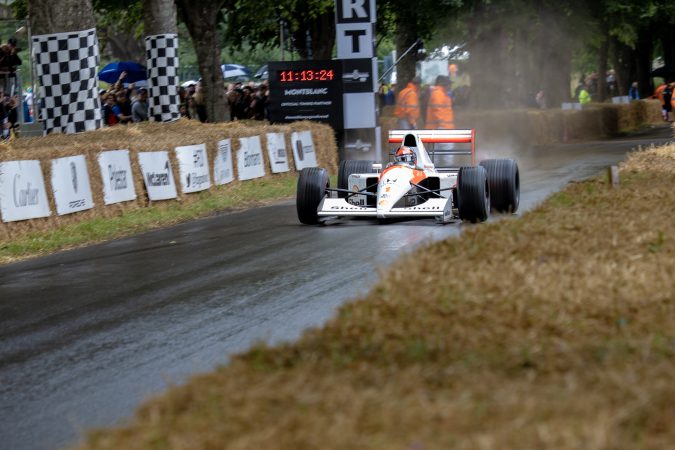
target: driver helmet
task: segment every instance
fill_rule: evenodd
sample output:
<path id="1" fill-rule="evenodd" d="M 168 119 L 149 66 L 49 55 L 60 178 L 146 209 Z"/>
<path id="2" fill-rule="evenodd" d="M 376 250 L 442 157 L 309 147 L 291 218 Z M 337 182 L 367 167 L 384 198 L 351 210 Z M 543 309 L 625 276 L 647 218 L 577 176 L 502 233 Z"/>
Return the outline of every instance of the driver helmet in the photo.
<path id="1" fill-rule="evenodd" d="M 394 158 L 396 162 L 402 162 L 414 165 L 416 164 L 416 156 L 413 150 L 409 147 L 405 146 L 401 146 L 396 152 Z"/>

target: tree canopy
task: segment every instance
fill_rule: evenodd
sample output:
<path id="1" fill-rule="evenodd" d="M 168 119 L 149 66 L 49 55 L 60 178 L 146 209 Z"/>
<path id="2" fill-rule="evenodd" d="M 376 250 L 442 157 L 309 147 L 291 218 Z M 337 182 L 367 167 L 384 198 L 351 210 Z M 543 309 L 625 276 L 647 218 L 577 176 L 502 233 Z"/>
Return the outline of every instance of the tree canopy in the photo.
<path id="1" fill-rule="evenodd" d="M 669 0 L 509 0 L 378 0 L 377 5 L 377 43 L 390 48 L 394 45 L 400 55 L 420 39 L 429 50 L 444 45 L 461 45 L 469 55 L 468 60 L 458 62 L 461 68 L 470 74 L 473 87 L 471 101 L 474 106 L 509 107 L 527 104 L 540 89 L 547 93 L 551 105 L 568 100 L 577 77 L 597 72 L 600 101 L 609 92 L 605 87 L 607 70 L 614 69 L 618 94 L 625 94 L 632 82 L 638 81 L 643 97 L 652 92 L 650 72 L 655 58 L 670 66 L 675 65 L 675 2 Z M 222 0 L 216 1 L 175 1 L 179 8 L 180 29 L 187 29 L 194 46 L 193 56 L 184 59 L 199 61 L 199 70 L 214 75 L 206 66 L 224 62 L 224 54 L 263 62 L 267 54 L 271 60 L 290 50 L 297 58 L 330 59 L 335 53 L 334 0 Z M 92 0 L 92 4 L 103 45 L 121 59 L 136 59 L 142 57 L 143 11 L 141 0 Z M 414 75 L 417 51 L 412 51 L 398 66 L 398 77 L 402 82 Z M 45 3 L 45 10 L 52 10 L 45 1 L 17 0 L 14 5 L 17 15 L 25 16 L 30 7 Z M 56 15 L 70 24 L 78 15 Z M 57 19 L 45 18 L 46 25 Z"/>

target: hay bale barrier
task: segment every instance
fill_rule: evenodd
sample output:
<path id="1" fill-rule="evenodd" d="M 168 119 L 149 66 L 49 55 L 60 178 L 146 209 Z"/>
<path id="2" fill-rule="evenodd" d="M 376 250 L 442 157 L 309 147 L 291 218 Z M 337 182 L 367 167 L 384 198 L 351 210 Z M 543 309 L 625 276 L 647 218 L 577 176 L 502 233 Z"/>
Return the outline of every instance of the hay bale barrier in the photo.
<path id="1" fill-rule="evenodd" d="M 329 126 L 312 122 L 298 122 L 287 125 L 271 125 L 255 121 L 246 121 L 212 124 L 206 124 L 184 119 L 170 124 L 149 122 L 125 126 L 117 126 L 79 134 L 70 135 L 54 134 L 42 137 L 17 139 L 8 145 L 0 145 L 0 161 L 39 160 L 44 177 L 49 204 L 52 213 L 51 217 L 13 222 L 0 222 L 0 240 L 11 240 L 37 232 L 44 232 L 61 228 L 68 225 L 93 219 L 117 217 L 126 213 L 152 205 L 178 203 L 186 205 L 199 200 L 203 196 L 182 193 L 180 183 L 177 184 L 178 199 L 152 203 L 148 197 L 138 160 L 138 152 L 168 150 L 174 180 L 180 180 L 178 162 L 173 149 L 178 146 L 206 144 L 210 172 L 212 176 L 217 142 L 227 138 L 231 138 L 235 185 L 248 181 L 238 181 L 236 154 L 240 147 L 239 138 L 254 136 L 260 136 L 266 174 L 262 180 L 280 176 L 271 174 L 269 160 L 266 148 L 267 142 L 266 133 L 284 133 L 289 167 L 294 173 L 295 165 L 290 139 L 292 132 L 310 130 L 318 163 L 333 173 L 337 172 L 337 149 L 333 131 Z M 94 209 L 61 216 L 56 215 L 56 207 L 51 184 L 51 160 L 56 158 L 85 154 L 94 203 Z M 129 149 L 136 200 L 105 206 L 103 196 L 102 176 L 97 160 L 98 155 L 103 151 Z M 221 187 L 212 185 L 211 192 L 217 196 Z"/>
<path id="2" fill-rule="evenodd" d="M 425 246 L 388 267 L 377 284 L 365 297 L 341 307 L 334 318 L 322 328 L 308 331 L 296 342 L 273 347 L 258 345 L 212 373 L 200 375 L 143 404 L 130 424 L 117 428 L 90 432 L 80 449 L 258 449 L 526 449 L 668 449 L 675 441 L 675 287 L 675 220 L 675 144 L 634 153 L 621 167 L 621 184 L 613 188 L 605 177 L 572 184 L 520 218 L 467 227 L 462 236 Z"/>

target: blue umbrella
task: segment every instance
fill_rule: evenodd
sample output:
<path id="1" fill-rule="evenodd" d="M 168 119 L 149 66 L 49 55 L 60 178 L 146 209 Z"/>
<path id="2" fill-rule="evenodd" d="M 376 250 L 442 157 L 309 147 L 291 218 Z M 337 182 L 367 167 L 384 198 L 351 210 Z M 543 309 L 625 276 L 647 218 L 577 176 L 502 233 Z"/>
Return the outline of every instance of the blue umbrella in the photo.
<path id="1" fill-rule="evenodd" d="M 117 82 L 121 73 L 124 72 L 128 72 L 123 82 L 130 83 L 135 83 L 135 82 L 147 79 L 147 71 L 145 67 L 135 62 L 129 61 L 123 61 L 121 62 L 113 62 L 106 65 L 99 73 L 99 79 L 111 84 Z"/>
<path id="2" fill-rule="evenodd" d="M 221 67 L 223 74 L 223 78 L 230 78 L 243 76 L 244 77 L 251 77 L 251 71 L 246 67 L 242 65 L 236 64 L 222 64 Z"/>

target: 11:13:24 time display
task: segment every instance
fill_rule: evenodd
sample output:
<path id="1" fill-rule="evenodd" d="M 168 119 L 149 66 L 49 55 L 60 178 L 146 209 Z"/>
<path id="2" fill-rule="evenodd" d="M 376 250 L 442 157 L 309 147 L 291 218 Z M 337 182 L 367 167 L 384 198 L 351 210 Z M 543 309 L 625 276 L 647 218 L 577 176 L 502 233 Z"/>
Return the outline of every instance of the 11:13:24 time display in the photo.
<path id="1" fill-rule="evenodd" d="M 288 70 L 279 72 L 279 78 L 281 82 L 293 82 L 316 81 L 329 81 L 334 79 L 334 69 L 307 69 L 305 70 Z"/>

